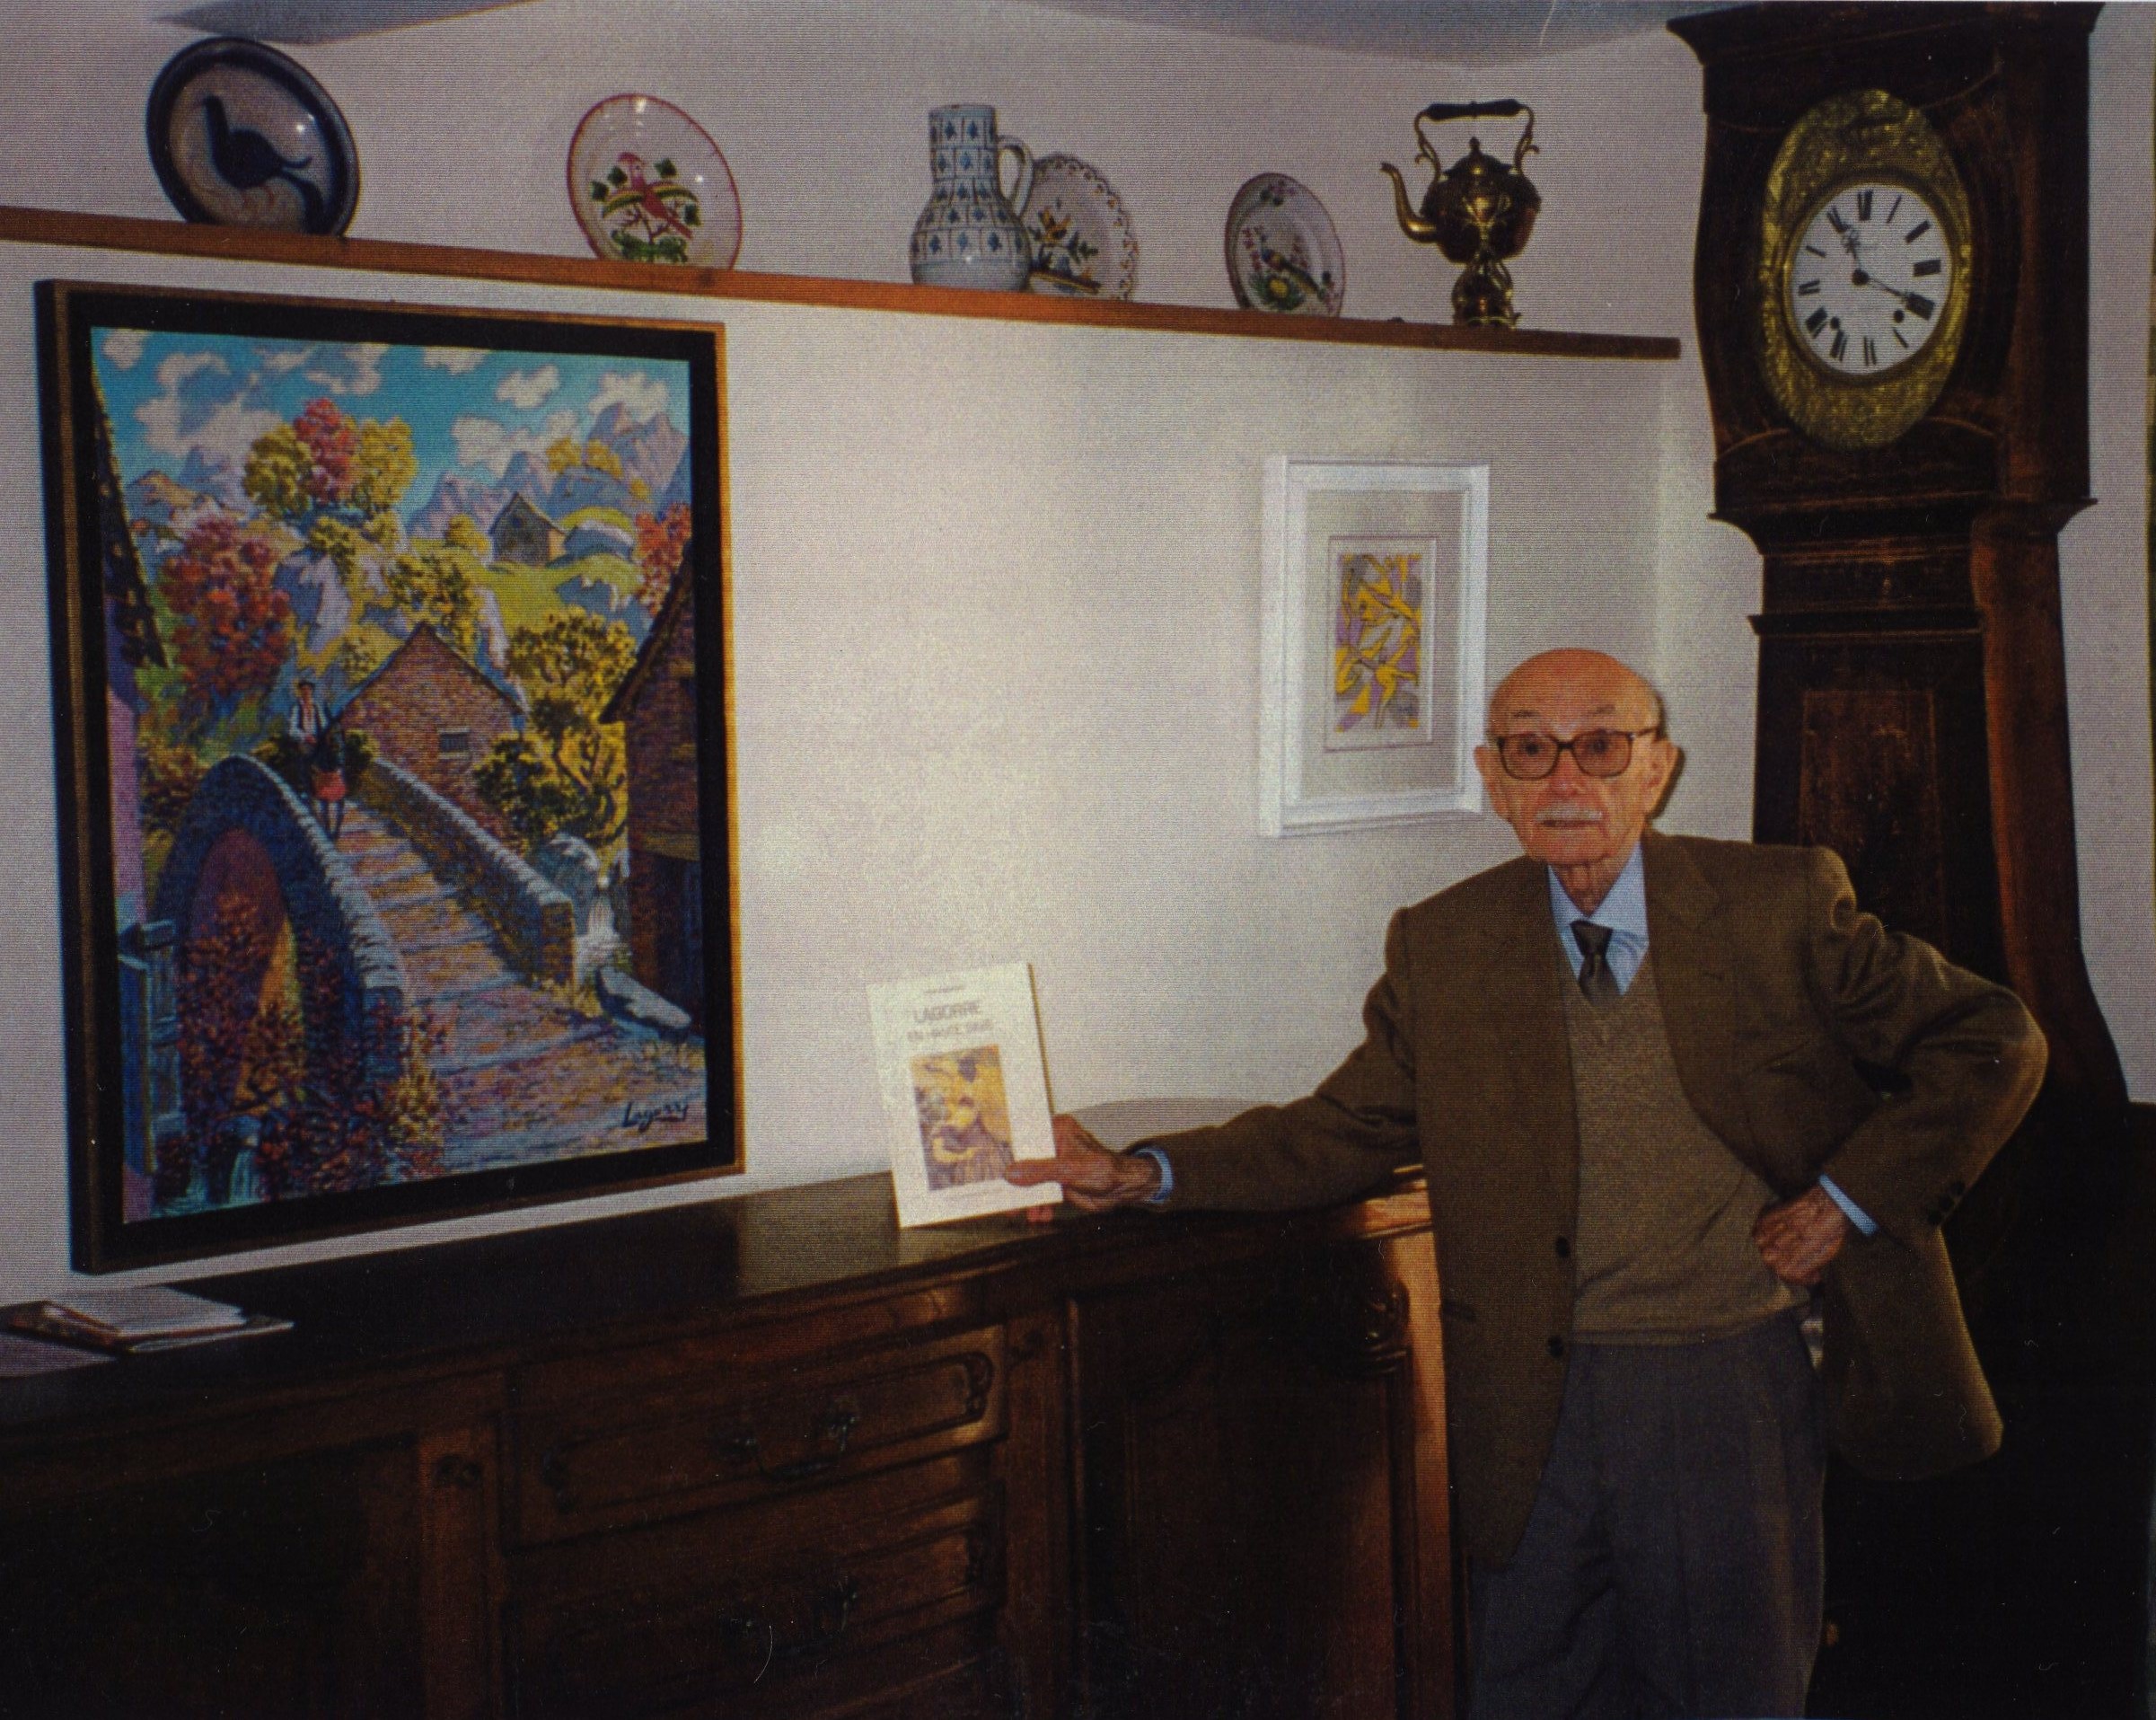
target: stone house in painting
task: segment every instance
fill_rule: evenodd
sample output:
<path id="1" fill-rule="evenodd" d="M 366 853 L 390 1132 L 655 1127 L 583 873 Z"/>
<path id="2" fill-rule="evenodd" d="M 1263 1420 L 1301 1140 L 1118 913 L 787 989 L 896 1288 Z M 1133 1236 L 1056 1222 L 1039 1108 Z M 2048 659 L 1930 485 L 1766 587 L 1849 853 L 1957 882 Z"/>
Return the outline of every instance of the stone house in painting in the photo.
<path id="1" fill-rule="evenodd" d="M 432 627 L 422 622 L 383 664 L 356 686 L 338 713 L 347 728 L 365 731 L 379 752 L 452 800 L 499 838 L 508 840 L 508 829 L 479 793 L 472 774 L 496 741 L 520 728 L 521 712 L 512 698 L 438 635 Z"/>
<path id="2" fill-rule="evenodd" d="M 563 553 L 568 534 L 520 491 L 513 495 L 496 518 L 489 534 L 495 560 L 544 568 Z"/>
<path id="3" fill-rule="evenodd" d="M 634 978 L 685 1010 L 700 1035 L 705 1020 L 703 896 L 698 781 L 698 712 L 694 583 L 687 556 L 632 667 L 602 714 L 602 721 L 624 725 L 629 805 L 626 842 L 629 866 L 628 939 Z"/>

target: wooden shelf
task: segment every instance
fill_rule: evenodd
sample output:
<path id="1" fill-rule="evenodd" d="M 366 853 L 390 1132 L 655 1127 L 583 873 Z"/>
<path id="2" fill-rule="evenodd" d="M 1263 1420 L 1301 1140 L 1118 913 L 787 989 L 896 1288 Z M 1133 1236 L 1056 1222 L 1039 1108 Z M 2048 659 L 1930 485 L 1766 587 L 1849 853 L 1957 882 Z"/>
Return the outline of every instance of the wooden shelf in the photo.
<path id="1" fill-rule="evenodd" d="M 668 269 L 581 258 L 365 239 L 335 238 L 0 206 L 0 241 L 311 267 L 465 278 L 580 288 L 708 296 L 718 299 L 1081 326 L 1543 357 L 1672 360 L 1681 356 L 1678 339 L 1536 330 L 1474 329 L 1395 321 L 1288 317 L 1245 311 L 929 287 L 905 284 L 733 270 Z"/>

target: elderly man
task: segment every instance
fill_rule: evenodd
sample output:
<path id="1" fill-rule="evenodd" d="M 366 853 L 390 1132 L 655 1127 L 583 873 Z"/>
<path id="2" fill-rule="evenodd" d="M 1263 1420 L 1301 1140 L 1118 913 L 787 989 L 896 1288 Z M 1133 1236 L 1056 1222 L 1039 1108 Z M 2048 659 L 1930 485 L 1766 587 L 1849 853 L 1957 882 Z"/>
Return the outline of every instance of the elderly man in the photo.
<path id="1" fill-rule="evenodd" d="M 1440 1270 L 1456 1518 L 1471 1564 L 1472 1716 L 1799 1715 L 1822 1623 L 1820 1500 L 1826 1435 L 1868 1474 L 1923 1476 L 1989 1455 L 2002 1431 L 1964 1326 L 1938 1227 L 2024 1113 L 2044 1068 L 2043 1038 L 2015 998 L 1859 911 L 1833 853 L 1659 835 L 1647 826 L 1677 763 L 1657 694 L 1637 673 L 1601 653 L 1561 649 L 1526 661 L 1498 687 L 1477 767 L 1526 853 L 1394 915 L 1361 1044 L 1311 1097 L 1111 1155 L 1067 1116 L 1056 1119 L 1057 1156 L 1008 1172 L 1016 1182 L 1062 1181 L 1078 1206 L 1284 1207 L 1350 1198 L 1418 1157 L 1427 1172 Z M 1799 1323 L 1817 1288 L 1824 1301 L 1825 1366 L 1816 1371 Z"/>

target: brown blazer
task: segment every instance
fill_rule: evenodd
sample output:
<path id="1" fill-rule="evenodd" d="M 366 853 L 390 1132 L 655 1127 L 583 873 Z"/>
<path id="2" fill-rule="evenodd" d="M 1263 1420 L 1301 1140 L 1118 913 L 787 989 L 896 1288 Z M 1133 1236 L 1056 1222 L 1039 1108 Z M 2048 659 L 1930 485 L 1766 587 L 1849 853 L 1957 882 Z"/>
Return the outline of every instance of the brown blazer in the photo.
<path id="1" fill-rule="evenodd" d="M 1782 1196 L 1797 1195 L 1827 1174 L 1880 1228 L 1870 1239 L 1852 1233 L 1825 1284 L 1829 1433 L 1852 1464 L 1882 1477 L 1928 1476 L 1995 1451 L 2002 1425 L 1969 1342 L 1939 1228 L 2033 1100 L 2046 1057 L 2042 1034 L 2016 998 L 1858 910 L 1844 866 L 1832 852 L 1649 834 L 1643 841 L 1650 953 L 1678 1077 L 1697 1115 Z M 1559 956 L 1543 865 L 1523 858 L 1492 869 L 1393 916 L 1382 975 L 1365 1003 L 1366 1039 L 1311 1097 L 1159 1141 L 1174 1169 L 1173 1207 L 1284 1208 L 1350 1199 L 1419 1156 L 1428 1176 L 1442 1290 L 1450 1451 L 1463 1539 L 1472 1556 L 1502 1561 L 1518 1542 L 1553 1434 L 1571 1325 L 1578 1144 Z M 1852 1060 L 1890 1072 L 1884 1098 Z"/>

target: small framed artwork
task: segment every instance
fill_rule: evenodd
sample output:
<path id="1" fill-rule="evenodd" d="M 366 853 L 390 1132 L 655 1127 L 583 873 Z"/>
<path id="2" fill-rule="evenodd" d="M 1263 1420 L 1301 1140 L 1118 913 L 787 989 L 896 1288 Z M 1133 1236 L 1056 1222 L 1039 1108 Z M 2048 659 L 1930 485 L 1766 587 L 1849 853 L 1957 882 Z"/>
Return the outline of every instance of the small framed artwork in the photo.
<path id="1" fill-rule="evenodd" d="M 61 842 L 72 1201 L 76 1265 L 96 1271 L 740 1169 L 723 504 L 722 335 L 715 328 L 42 282 L 39 307 Z"/>
<path id="2" fill-rule="evenodd" d="M 1265 578 L 1261 674 L 1260 825 L 1263 834 L 1280 836 L 1387 825 L 1476 811 L 1482 800 L 1472 759 L 1483 720 L 1488 520 L 1488 466 L 1399 462 L 1353 462 L 1277 456 L 1267 461 L 1263 536 Z"/>

